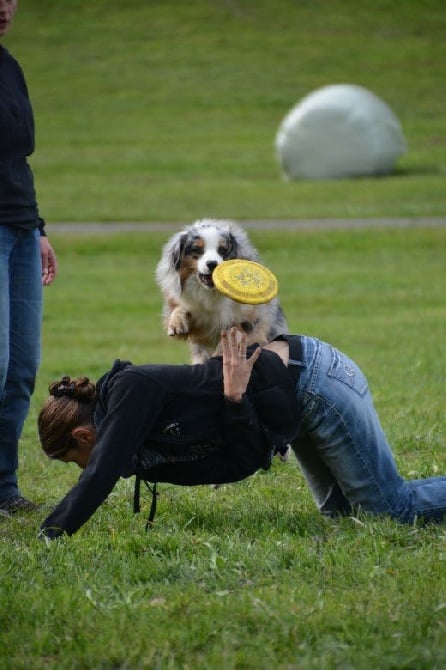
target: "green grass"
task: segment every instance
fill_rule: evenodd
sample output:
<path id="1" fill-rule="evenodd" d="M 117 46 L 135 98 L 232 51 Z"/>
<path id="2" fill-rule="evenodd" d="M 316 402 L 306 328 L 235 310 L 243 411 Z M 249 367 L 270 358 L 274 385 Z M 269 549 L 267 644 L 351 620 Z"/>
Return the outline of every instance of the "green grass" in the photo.
<path id="1" fill-rule="evenodd" d="M 115 2 L 108 0 L 29 0 L 20 6 L 13 31 L 4 42 L 23 63 L 34 101 L 38 149 L 33 158 L 42 214 L 50 221 L 182 221 L 206 216 L 245 219 L 406 216 L 445 216 L 445 93 L 444 80 L 446 9 L 436 0 L 376 0 L 359 3 L 353 0 L 256 0 L 194 0 L 164 0 Z M 319 86 L 341 82 L 357 83 L 370 89 L 390 104 L 401 121 L 410 148 L 391 177 L 328 182 L 284 182 L 272 147 L 277 129 L 286 112 L 305 95 Z"/>
<path id="2" fill-rule="evenodd" d="M 352 0 L 257 0 L 162 0 L 115 2 L 111 0 L 28 0 L 20 5 L 14 28 L 5 42 L 25 68 L 37 120 L 37 150 L 33 158 L 41 210 L 48 221 L 186 221 L 207 216 L 240 219 L 265 219 L 445 216 L 445 9 L 435 0 L 381 0 L 359 3 Z M 333 523 L 320 518 L 295 463 L 275 463 L 271 471 L 218 490 L 162 486 L 155 527 L 147 536 L 143 530 L 148 498 L 142 515 L 131 515 L 132 481 L 121 481 L 109 499 L 77 535 L 48 547 L 35 537 L 42 514 L 0 520 L 0 666 L 6 669 L 270 669 L 435 670 L 446 665 L 445 527 L 402 527 L 388 520 L 363 517 Z M 292 329 L 325 338 L 354 357 L 367 372 L 379 412 L 403 475 L 416 478 L 446 472 L 444 419 L 445 355 L 444 345 L 445 228 L 314 232 L 254 232 L 250 235 L 279 279 L 281 300 Z M 188 358 L 186 344 L 171 342 L 161 330 L 161 299 L 154 281 L 154 268 L 167 234 L 149 233 L 80 237 L 51 233 L 61 266 L 58 281 L 45 292 L 43 361 L 20 449 L 20 482 L 25 495 L 54 504 L 79 477 L 76 468 L 47 461 L 39 451 L 35 422 L 49 382 L 61 374 L 85 373 L 96 379 L 117 356 L 139 362 L 185 362 Z M 365 85 L 390 104 L 401 121 L 410 149 L 389 178 L 285 183 L 272 149 L 277 128 L 289 108 L 314 88 L 339 81 Z"/>
<path id="3" fill-rule="evenodd" d="M 142 515 L 131 514 L 132 481 L 121 481 L 107 501 L 75 536 L 48 546 L 35 538 L 43 513 L 0 520 L 0 666 L 6 670 L 37 669 L 248 669 L 438 670 L 446 664 L 446 527 L 401 526 L 387 519 L 355 518 L 332 522 L 320 518 L 296 465 L 290 460 L 238 484 L 217 489 L 162 486 L 155 526 L 149 534 L 144 533 L 144 520 L 149 508 L 149 495 L 144 497 Z M 444 342 L 446 266 L 444 262 L 446 228 L 403 230 L 294 232 L 252 231 L 251 237 L 279 279 L 281 300 L 293 330 L 319 336 L 339 346 L 359 362 L 368 375 L 377 406 L 403 476 L 416 478 L 446 472 L 444 406 L 446 358 Z M 133 233 L 104 236 L 65 236 L 53 234 L 62 270 L 56 283 L 46 291 L 42 368 L 20 449 L 20 482 L 25 495 L 54 504 L 77 479 L 76 467 L 48 461 L 39 450 L 35 422 L 49 382 L 61 374 L 87 374 L 96 379 L 117 356 L 138 362 L 187 361 L 187 346 L 172 341 L 161 331 L 161 299 L 154 281 L 154 267 L 166 235 Z"/>

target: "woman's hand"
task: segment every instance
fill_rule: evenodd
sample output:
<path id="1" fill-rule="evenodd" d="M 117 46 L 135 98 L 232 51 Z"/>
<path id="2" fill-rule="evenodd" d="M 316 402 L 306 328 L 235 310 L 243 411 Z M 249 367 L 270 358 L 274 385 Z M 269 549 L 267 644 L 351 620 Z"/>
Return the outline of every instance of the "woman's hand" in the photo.
<path id="1" fill-rule="evenodd" d="M 233 402 L 241 402 L 243 395 L 246 391 L 253 367 L 261 352 L 261 347 L 258 347 L 248 360 L 247 355 L 247 339 L 246 334 L 234 327 L 221 332 L 221 343 L 223 355 L 223 370 L 224 392 L 225 398 Z"/>
<path id="2" fill-rule="evenodd" d="M 50 285 L 53 281 L 57 273 L 57 262 L 56 255 L 47 237 L 41 236 L 40 239 L 40 247 L 42 267 L 42 284 L 46 286 Z"/>

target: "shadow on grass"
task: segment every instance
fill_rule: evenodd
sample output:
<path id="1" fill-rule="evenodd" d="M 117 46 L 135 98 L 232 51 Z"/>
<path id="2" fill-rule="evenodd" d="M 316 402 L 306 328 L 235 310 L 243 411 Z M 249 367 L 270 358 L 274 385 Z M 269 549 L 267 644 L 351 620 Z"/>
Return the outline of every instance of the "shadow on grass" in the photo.
<path id="1" fill-rule="evenodd" d="M 408 177 L 431 176 L 439 176 L 445 173 L 443 168 L 439 165 L 433 165 L 420 164 L 404 167 L 397 167 L 391 174 L 387 175 L 388 178 L 397 177 Z"/>
<path id="2" fill-rule="evenodd" d="M 330 522 L 316 512 L 297 512 L 280 509 L 258 509 L 252 507 L 247 509 L 243 508 L 218 510 L 204 509 L 194 509 L 190 516 L 184 511 L 177 519 L 177 524 L 192 533 L 203 532 L 211 534 L 225 535 L 230 531 L 235 531 L 246 538 L 272 534 L 277 535 L 291 535 L 301 537 L 312 537 L 324 534 Z"/>

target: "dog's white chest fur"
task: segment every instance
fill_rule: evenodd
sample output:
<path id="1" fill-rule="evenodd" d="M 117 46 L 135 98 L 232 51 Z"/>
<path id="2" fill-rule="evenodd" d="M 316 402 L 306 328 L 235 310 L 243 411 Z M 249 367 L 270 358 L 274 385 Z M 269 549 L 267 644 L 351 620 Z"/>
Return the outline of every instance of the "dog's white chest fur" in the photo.
<path id="1" fill-rule="evenodd" d="M 238 303 L 218 293 L 215 288 L 209 289 L 205 289 L 197 279 L 196 275 L 191 275 L 186 281 L 183 287 L 182 300 L 185 309 L 191 314 L 191 318 L 194 324 L 198 327 L 202 326 L 218 332 L 219 335 L 222 328 L 226 328 L 235 323 L 239 323 L 251 317 L 255 311 L 252 306 Z"/>

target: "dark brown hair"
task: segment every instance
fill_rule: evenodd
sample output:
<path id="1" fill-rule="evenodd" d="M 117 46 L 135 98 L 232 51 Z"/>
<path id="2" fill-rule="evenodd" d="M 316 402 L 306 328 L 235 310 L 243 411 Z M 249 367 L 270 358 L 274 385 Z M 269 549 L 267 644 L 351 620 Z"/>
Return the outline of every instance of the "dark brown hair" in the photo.
<path id="1" fill-rule="evenodd" d="M 71 434 L 72 430 L 78 426 L 93 424 L 93 414 L 96 403 L 96 386 L 86 377 L 71 378 L 66 376 L 59 381 L 53 382 L 49 387 L 50 395 L 43 406 L 38 417 L 38 428 L 41 444 L 44 451 L 50 458 L 55 459 L 61 458 L 69 449 L 76 448 L 77 444 Z"/>

